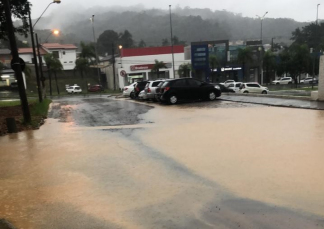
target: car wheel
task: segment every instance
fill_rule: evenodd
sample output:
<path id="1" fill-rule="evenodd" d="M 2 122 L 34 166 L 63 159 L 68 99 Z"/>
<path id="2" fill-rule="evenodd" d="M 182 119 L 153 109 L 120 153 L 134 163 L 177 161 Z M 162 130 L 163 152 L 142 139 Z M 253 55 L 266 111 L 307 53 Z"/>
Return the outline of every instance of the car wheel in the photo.
<path id="1" fill-rule="evenodd" d="M 133 92 L 130 93 L 130 98 L 133 99 L 135 99 L 135 93 Z"/>
<path id="2" fill-rule="evenodd" d="M 209 91 L 208 98 L 211 102 L 212 101 L 216 99 L 216 93 L 214 91 L 211 91 L 210 93 Z"/>
<path id="3" fill-rule="evenodd" d="M 276 85 L 280 85 L 280 83 L 276 83 Z"/>
<path id="4" fill-rule="evenodd" d="M 267 91 L 262 91 L 262 94 L 267 94 Z"/>
<path id="5" fill-rule="evenodd" d="M 176 95 L 170 95 L 168 100 L 169 104 L 171 104 L 172 105 L 177 103 L 178 101 L 178 99 Z"/>
<path id="6" fill-rule="evenodd" d="M 288 82 L 288 84 L 292 84 L 292 82 Z"/>
<path id="7" fill-rule="evenodd" d="M 250 93 L 248 91 L 244 91 L 243 93 Z"/>

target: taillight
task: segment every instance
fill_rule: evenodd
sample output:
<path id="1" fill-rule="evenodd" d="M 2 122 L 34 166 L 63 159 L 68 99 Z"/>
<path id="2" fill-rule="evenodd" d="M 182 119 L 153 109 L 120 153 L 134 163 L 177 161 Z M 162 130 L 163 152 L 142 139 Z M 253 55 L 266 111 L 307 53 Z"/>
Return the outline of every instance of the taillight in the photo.
<path id="1" fill-rule="evenodd" d="M 165 91 L 171 90 L 170 89 L 170 87 L 165 87 Z"/>
<path id="2" fill-rule="evenodd" d="M 129 89 L 126 87 L 125 86 L 124 91 L 127 91 Z"/>
<path id="3" fill-rule="evenodd" d="M 149 89 L 148 87 L 147 92 L 149 92 L 150 94 L 151 91 L 150 87 Z"/>

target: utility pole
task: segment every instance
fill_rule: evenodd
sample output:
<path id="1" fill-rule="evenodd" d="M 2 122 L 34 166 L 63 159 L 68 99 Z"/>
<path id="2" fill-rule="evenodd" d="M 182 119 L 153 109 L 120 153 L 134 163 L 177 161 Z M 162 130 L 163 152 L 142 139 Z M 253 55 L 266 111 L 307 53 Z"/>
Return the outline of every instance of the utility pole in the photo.
<path id="1" fill-rule="evenodd" d="M 31 122 L 31 117 L 27 98 L 25 88 L 20 62 L 18 52 L 14 30 L 12 21 L 11 12 L 9 1 L 10 0 L 3 0 L 5 11 L 7 29 L 7 33 L 10 43 L 11 49 L 11 53 L 13 58 L 13 62 L 15 67 L 14 72 L 15 70 L 15 75 L 17 79 L 20 98 L 23 114 L 24 120 L 27 124 Z"/>
<path id="2" fill-rule="evenodd" d="M 171 9 L 171 5 L 169 5 L 170 17 L 170 22 L 171 38 L 171 42 L 172 60 L 173 76 L 175 79 L 175 71 L 174 56 L 174 52 L 173 37 L 172 22 Z"/>
<path id="3" fill-rule="evenodd" d="M 42 102 L 42 95 L 40 81 L 38 66 L 37 58 L 36 53 L 35 43 L 34 38 L 34 33 L 32 24 L 30 8 L 30 3 L 28 6 L 29 22 L 30 32 L 32 44 L 33 54 L 34 61 L 35 67 L 35 71 L 37 84 L 37 88 L 38 92 L 39 102 Z"/>
<path id="4" fill-rule="evenodd" d="M 114 87 L 114 91 L 116 91 L 116 79 L 115 64 L 115 58 L 114 47 L 114 43 L 112 43 L 112 54 L 113 68 L 113 77 Z"/>
<path id="5" fill-rule="evenodd" d="M 40 79 L 42 83 L 42 85 L 44 97 L 46 97 L 45 88 L 45 76 L 44 78 L 42 67 L 43 67 L 42 58 L 40 52 L 39 46 L 40 46 L 38 41 L 38 37 L 37 33 L 35 34 L 36 40 L 36 44 L 37 48 L 38 56 L 40 67 L 40 75 L 41 75 Z"/>

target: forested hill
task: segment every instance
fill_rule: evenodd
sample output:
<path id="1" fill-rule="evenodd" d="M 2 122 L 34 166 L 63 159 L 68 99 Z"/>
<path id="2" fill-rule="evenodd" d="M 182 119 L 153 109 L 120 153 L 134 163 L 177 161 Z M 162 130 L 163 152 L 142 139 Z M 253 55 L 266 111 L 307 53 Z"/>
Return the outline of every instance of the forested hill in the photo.
<path id="1" fill-rule="evenodd" d="M 45 29 L 58 28 L 62 30 L 62 36 L 56 40 L 66 43 L 73 43 L 77 44 L 81 41 L 92 41 L 93 39 L 91 23 L 89 19 L 94 13 L 95 17 L 95 28 L 97 38 L 104 30 L 114 30 L 119 33 L 128 30 L 133 35 L 133 39 L 138 43 L 142 38 L 148 46 L 156 46 L 161 45 L 162 39 L 170 37 L 169 11 L 157 9 L 144 9 L 142 5 L 127 8 L 117 7 L 104 8 L 98 7 L 88 9 L 84 9 L 79 7 L 66 5 L 62 5 L 56 9 L 47 17 L 42 18 L 36 29 Z M 241 15 L 225 11 L 213 11 L 209 9 L 197 9 L 186 7 L 184 8 L 176 7 L 172 13 L 174 35 L 183 41 L 189 43 L 193 41 L 225 39 L 236 40 L 247 40 L 260 39 L 260 19 L 244 17 Z M 266 43 L 270 43 L 272 37 L 277 43 L 284 42 L 289 42 L 292 33 L 296 28 L 305 26 L 307 23 L 297 22 L 291 19 L 277 18 L 279 19 L 267 18 L 263 21 L 263 37 Z M 46 33 L 42 33 L 41 38 L 45 39 Z M 52 37 L 52 41 L 56 41 Z"/>

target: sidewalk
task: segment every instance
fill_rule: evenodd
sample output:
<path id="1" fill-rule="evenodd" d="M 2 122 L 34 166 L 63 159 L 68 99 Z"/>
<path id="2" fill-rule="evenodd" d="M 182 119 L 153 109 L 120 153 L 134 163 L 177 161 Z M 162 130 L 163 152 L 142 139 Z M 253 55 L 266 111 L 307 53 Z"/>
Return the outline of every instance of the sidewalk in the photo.
<path id="1" fill-rule="evenodd" d="M 307 109 L 324 110 L 324 102 L 319 102 L 315 101 L 307 100 L 303 98 L 298 99 L 297 97 L 296 99 L 289 97 L 291 98 L 281 98 L 267 97 L 266 95 L 260 96 L 255 96 L 251 95 L 247 96 L 231 94 L 221 94 L 223 95 L 219 98 L 222 100 L 238 102 L 247 103 L 261 104 L 265 105 L 283 107 L 287 107 L 298 108 Z"/>

